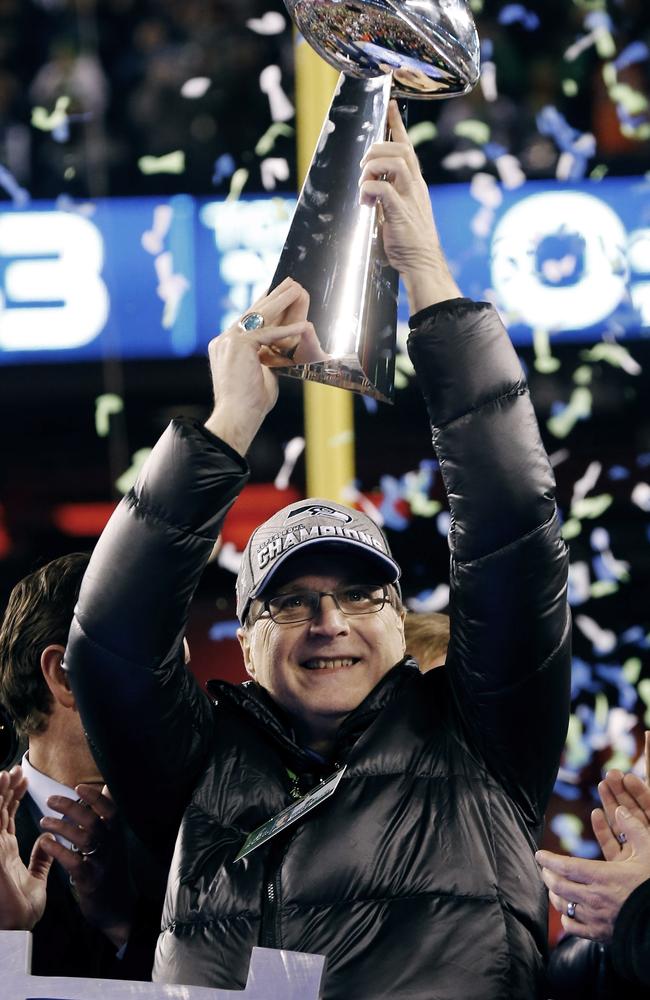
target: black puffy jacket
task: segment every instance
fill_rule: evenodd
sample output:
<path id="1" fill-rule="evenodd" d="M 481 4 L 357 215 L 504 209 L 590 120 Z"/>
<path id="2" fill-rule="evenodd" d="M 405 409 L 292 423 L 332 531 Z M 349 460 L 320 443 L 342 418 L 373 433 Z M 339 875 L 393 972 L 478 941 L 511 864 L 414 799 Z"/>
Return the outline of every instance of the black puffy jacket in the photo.
<path id="1" fill-rule="evenodd" d="M 331 764 L 347 762 L 347 770 L 334 796 L 239 863 L 233 860 L 248 834 L 291 802 L 289 768 L 308 784 L 320 776 L 265 692 L 255 685 L 213 684 L 211 702 L 183 668 L 181 646 L 190 601 L 224 515 L 246 480 L 246 463 L 225 444 L 190 422 L 173 421 L 101 537 L 85 577 L 65 659 L 87 730 L 108 783 L 133 827 L 152 844 L 175 843 L 154 979 L 235 989 L 244 987 L 251 948 L 257 943 L 327 956 L 325 1000 L 509 1000 L 541 997 L 546 943 L 546 896 L 533 855 L 566 732 L 569 702 L 570 624 L 566 598 L 567 554 L 559 530 L 550 471 L 518 359 L 494 311 L 487 305 L 456 299 L 414 316 L 409 348 L 429 407 L 434 441 L 451 506 L 451 639 L 446 667 L 421 675 L 408 660 L 396 666 L 343 723 Z"/>

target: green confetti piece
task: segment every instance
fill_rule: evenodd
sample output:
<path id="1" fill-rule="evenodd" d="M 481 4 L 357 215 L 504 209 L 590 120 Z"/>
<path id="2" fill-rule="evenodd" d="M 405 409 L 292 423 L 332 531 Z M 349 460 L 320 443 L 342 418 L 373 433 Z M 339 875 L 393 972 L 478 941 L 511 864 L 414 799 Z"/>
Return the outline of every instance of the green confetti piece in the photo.
<path id="1" fill-rule="evenodd" d="M 152 450 L 151 448 L 143 448 L 136 451 L 132 456 L 132 464 L 117 480 L 115 484 L 116 489 L 124 496 L 134 485 L 141 469 Z"/>
<path id="2" fill-rule="evenodd" d="M 282 136 L 286 137 L 290 137 L 294 135 L 295 129 L 285 123 L 278 122 L 271 125 L 257 143 L 254 150 L 257 156 L 264 157 L 268 155 L 272 150 L 278 137 Z"/>
<path id="3" fill-rule="evenodd" d="M 631 770 L 634 762 L 631 757 L 620 750 L 615 750 L 611 757 L 604 766 L 604 771 L 606 772 L 613 769 L 618 769 L 624 772 Z"/>
<path id="4" fill-rule="evenodd" d="M 477 14 L 482 12 L 484 4 L 483 0 L 471 0 L 470 6 L 473 13 Z"/>
<path id="5" fill-rule="evenodd" d="M 434 140 L 438 133 L 434 122 L 421 122 L 408 129 L 408 134 L 413 146 L 416 147 L 424 142 Z"/>
<path id="6" fill-rule="evenodd" d="M 599 729 L 604 730 L 607 728 L 607 722 L 610 706 L 607 698 L 605 694 L 601 692 L 596 695 L 594 710 L 594 723 Z"/>
<path id="7" fill-rule="evenodd" d="M 589 385 L 592 381 L 593 373 L 591 367 L 584 365 L 577 368 L 573 375 L 573 380 L 575 384 L 583 386 Z"/>
<path id="8" fill-rule="evenodd" d="M 642 667 L 642 662 L 640 658 L 636 657 L 632 657 L 625 661 L 622 668 L 624 679 L 634 686 L 639 679 Z"/>
<path id="9" fill-rule="evenodd" d="M 551 355 L 550 341 L 549 332 L 545 329 L 535 329 L 533 332 L 533 343 L 535 354 L 534 366 L 537 371 L 544 374 L 549 374 L 558 370 L 560 366 L 560 361 Z"/>
<path id="10" fill-rule="evenodd" d="M 644 141 L 650 138 L 650 123 L 644 123 L 636 127 L 626 124 L 622 125 L 620 131 L 624 137 L 640 141 Z"/>
<path id="11" fill-rule="evenodd" d="M 176 150 L 158 157 L 149 155 L 138 158 L 138 167 L 144 175 L 166 174 L 180 174 L 184 172 L 185 168 L 185 153 L 181 150 Z"/>
<path id="12" fill-rule="evenodd" d="M 487 124 L 476 119 L 467 119 L 458 123 L 454 129 L 454 133 L 458 136 L 472 140 L 478 145 L 483 145 L 489 141 L 491 132 L 490 128 Z"/>
<path id="13" fill-rule="evenodd" d="M 609 92 L 612 87 L 616 85 L 618 81 L 618 73 L 615 64 L 611 62 L 607 62 L 602 69 L 602 78 Z"/>
<path id="14" fill-rule="evenodd" d="M 238 168 L 233 174 L 231 178 L 229 193 L 225 200 L 228 202 L 232 202 L 238 200 L 245 186 L 249 176 L 249 171 L 244 168 Z"/>
<path id="15" fill-rule="evenodd" d="M 572 504 L 571 511 L 571 515 L 581 520 L 588 519 L 595 519 L 601 516 L 610 507 L 613 502 L 613 496 L 609 494 L 604 494 L 596 496 L 587 497 L 577 500 Z"/>
<path id="16" fill-rule="evenodd" d="M 606 362 L 614 367 L 621 368 L 629 374 L 639 375 L 642 371 L 642 368 L 625 347 L 620 344 L 602 342 L 595 345 L 590 349 L 581 351 L 580 355 L 582 359 L 593 362 Z"/>
<path id="17" fill-rule="evenodd" d="M 607 175 L 609 171 L 609 167 L 603 164 L 599 164 L 593 168 L 589 175 L 590 179 L 596 181 L 600 181 Z"/>
<path id="18" fill-rule="evenodd" d="M 351 430 L 345 430 L 338 434 L 333 436 L 327 440 L 327 446 L 330 447 L 335 448 L 347 445 L 354 442 L 354 432 Z"/>
<path id="19" fill-rule="evenodd" d="M 595 599 L 598 599 L 609 596 L 621 589 L 618 583 L 614 581 L 606 581 L 596 581 L 590 585 L 590 596 Z"/>
<path id="20" fill-rule="evenodd" d="M 42 131 L 52 131 L 64 123 L 67 118 L 67 113 L 70 103 L 70 96 L 63 95 L 58 97 L 53 110 L 50 114 L 44 107 L 36 106 L 32 109 L 31 118 L 31 122 L 32 126 Z"/>
<path id="21" fill-rule="evenodd" d="M 616 43 L 614 37 L 610 32 L 605 30 L 598 32 L 596 39 L 596 51 L 601 59 L 612 59 L 616 54 Z"/>
<path id="22" fill-rule="evenodd" d="M 99 437 L 104 437 L 108 436 L 110 429 L 110 415 L 122 412 L 124 408 L 124 403 L 121 397 L 117 394 L 107 393 L 96 398 L 95 403 L 95 422 L 96 432 Z"/>
<path id="23" fill-rule="evenodd" d="M 648 707 L 644 715 L 644 723 L 646 728 L 650 728 L 650 679 L 642 679 L 637 686 L 638 693 L 641 698 Z"/>
<path id="24" fill-rule="evenodd" d="M 577 388 L 573 391 L 570 401 L 564 411 L 550 418 L 547 422 L 547 428 L 555 437 L 562 438 L 568 436 L 578 420 L 591 416 L 592 392 L 586 388 Z"/>
<path id="25" fill-rule="evenodd" d="M 577 82 L 573 79 L 566 79 L 562 81 L 562 87 L 564 94 L 568 97 L 575 96 L 578 92 L 578 86 Z"/>
<path id="26" fill-rule="evenodd" d="M 443 506 L 438 501 L 432 500 L 421 494 L 417 493 L 411 497 L 407 495 L 406 499 L 410 506 L 413 514 L 422 517 L 432 517 L 439 513 Z"/>
<path id="27" fill-rule="evenodd" d="M 642 93 L 623 83 L 615 83 L 609 90 L 609 95 L 612 100 L 622 105 L 626 112 L 632 115 L 638 115 L 643 113 L 648 107 L 648 100 Z"/>
<path id="28" fill-rule="evenodd" d="M 571 518 L 565 522 L 562 528 L 562 535 L 565 540 L 568 541 L 579 536 L 582 530 L 582 524 L 577 518 Z"/>
<path id="29" fill-rule="evenodd" d="M 567 766 L 578 769 L 588 761 L 588 751 L 584 743 L 583 736 L 583 725 L 580 719 L 574 713 L 570 716 L 565 747 L 565 758 Z"/>

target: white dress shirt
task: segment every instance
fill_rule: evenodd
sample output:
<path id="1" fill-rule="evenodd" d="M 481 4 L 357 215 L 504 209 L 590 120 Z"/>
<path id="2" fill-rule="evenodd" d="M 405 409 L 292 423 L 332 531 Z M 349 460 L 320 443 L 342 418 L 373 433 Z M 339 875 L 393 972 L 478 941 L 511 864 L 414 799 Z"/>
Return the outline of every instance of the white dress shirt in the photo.
<path id="1" fill-rule="evenodd" d="M 27 751 L 24 755 L 21 762 L 23 773 L 28 782 L 28 793 L 34 801 L 40 813 L 45 816 L 61 819 L 61 814 L 47 805 L 47 799 L 54 795 L 65 796 L 76 801 L 78 796 L 75 790 L 59 782 L 33 767 L 29 761 Z M 67 848 L 72 848 L 70 841 L 59 835 L 55 835 L 58 841 Z"/>

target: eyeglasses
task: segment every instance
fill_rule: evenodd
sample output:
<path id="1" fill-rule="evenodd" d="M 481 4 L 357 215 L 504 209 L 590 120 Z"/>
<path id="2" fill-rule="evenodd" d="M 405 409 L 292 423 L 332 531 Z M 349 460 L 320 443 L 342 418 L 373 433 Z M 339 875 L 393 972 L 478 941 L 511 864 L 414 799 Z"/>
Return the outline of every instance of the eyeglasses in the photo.
<path id="1" fill-rule="evenodd" d="M 263 617 L 269 616 L 275 623 L 284 624 L 304 622 L 314 619 L 318 614 L 322 598 L 327 596 L 332 598 L 337 608 L 346 616 L 353 616 L 377 613 L 383 608 L 388 597 L 388 587 L 384 585 L 367 585 L 349 584 L 330 592 L 321 592 L 314 590 L 307 590 L 284 593 L 262 601 L 264 611 L 254 618 L 253 623 Z"/>

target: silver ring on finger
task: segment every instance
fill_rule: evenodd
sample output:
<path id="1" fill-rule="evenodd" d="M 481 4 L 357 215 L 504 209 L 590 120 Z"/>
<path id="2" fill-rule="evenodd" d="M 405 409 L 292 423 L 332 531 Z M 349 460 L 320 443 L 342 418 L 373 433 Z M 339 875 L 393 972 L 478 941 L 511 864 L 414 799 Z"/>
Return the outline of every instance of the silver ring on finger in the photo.
<path id="1" fill-rule="evenodd" d="M 625 844 L 627 841 L 627 837 L 625 833 L 621 832 L 616 835 L 616 838 L 621 845 Z"/>
<path id="2" fill-rule="evenodd" d="M 576 908 L 578 904 L 574 901 L 569 901 L 567 904 L 567 918 L 574 919 L 576 915 Z"/>
<path id="3" fill-rule="evenodd" d="M 89 857 L 95 854 L 98 850 L 98 846 L 96 845 L 90 849 L 84 851 L 80 851 L 81 856 L 84 861 Z"/>
<path id="4" fill-rule="evenodd" d="M 244 315 L 239 321 L 238 326 L 244 332 L 253 332 L 259 330 L 264 326 L 265 322 L 264 318 L 260 312 L 251 312 Z"/>

